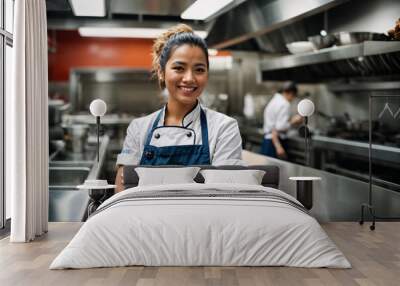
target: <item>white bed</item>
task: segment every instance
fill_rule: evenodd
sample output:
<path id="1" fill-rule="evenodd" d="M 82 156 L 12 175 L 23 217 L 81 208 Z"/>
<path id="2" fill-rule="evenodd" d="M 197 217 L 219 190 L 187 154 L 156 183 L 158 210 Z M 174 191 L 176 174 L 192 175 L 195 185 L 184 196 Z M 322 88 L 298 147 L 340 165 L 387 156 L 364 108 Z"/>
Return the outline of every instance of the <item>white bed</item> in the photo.
<path id="1" fill-rule="evenodd" d="M 315 219 L 309 215 L 295 199 L 279 190 L 263 186 L 230 184 L 204 184 L 193 183 L 183 184 L 133 187 L 112 197 L 101 205 L 95 215 L 89 218 L 69 244 L 51 264 L 50 269 L 107 267 L 135 265 L 158 266 L 278 266 L 350 268 L 350 264 L 341 252 L 330 239 Z"/>

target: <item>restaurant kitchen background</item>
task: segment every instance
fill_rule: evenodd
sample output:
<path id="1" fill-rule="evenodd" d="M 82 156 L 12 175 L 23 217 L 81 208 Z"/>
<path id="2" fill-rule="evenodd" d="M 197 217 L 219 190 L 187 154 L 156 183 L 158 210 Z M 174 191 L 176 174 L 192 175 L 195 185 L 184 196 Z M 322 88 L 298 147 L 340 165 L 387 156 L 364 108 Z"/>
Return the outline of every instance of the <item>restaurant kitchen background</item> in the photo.
<path id="1" fill-rule="evenodd" d="M 308 96 L 314 103 L 317 111 L 310 119 L 311 142 L 310 167 L 362 182 L 368 182 L 369 102 L 371 94 L 385 96 L 373 99 L 372 122 L 372 142 L 377 145 L 373 153 L 373 184 L 392 193 L 400 192 L 400 99 L 391 95 L 400 95 L 400 43 L 386 33 L 395 26 L 400 16 L 400 1 L 390 0 L 314 1 L 313 6 L 295 4 L 287 0 L 253 1 L 247 0 L 210 22 L 184 21 L 197 29 L 208 30 L 207 42 L 211 49 L 209 84 L 201 99 L 204 105 L 234 117 L 238 120 L 245 150 L 258 153 L 263 139 L 262 125 L 264 107 L 285 80 L 292 80 L 299 83 L 299 97 L 292 106 L 295 115 L 297 102 Z M 165 96 L 150 73 L 152 39 L 81 37 L 77 28 L 84 26 L 138 26 L 167 27 L 182 21 L 178 15 L 193 1 L 140 1 L 112 0 L 105 18 L 74 17 L 67 1 L 48 0 L 49 106 L 50 149 L 50 221 L 67 221 L 84 219 L 88 199 L 86 193 L 71 191 L 86 179 L 102 177 L 110 182 L 114 181 L 116 156 L 120 152 L 127 127 L 132 119 L 153 112 L 164 104 Z M 96 134 L 95 118 L 89 114 L 89 103 L 96 98 L 102 98 L 108 105 L 107 113 L 102 120 L 101 157 L 99 163 L 95 162 Z M 297 128 L 289 131 L 289 164 L 304 165 L 304 138 Z M 335 35 L 335 43 L 314 42 L 313 52 L 291 55 L 286 44 L 301 41 L 308 41 L 310 36 L 321 35 Z M 291 9 L 290 13 L 280 12 Z"/>

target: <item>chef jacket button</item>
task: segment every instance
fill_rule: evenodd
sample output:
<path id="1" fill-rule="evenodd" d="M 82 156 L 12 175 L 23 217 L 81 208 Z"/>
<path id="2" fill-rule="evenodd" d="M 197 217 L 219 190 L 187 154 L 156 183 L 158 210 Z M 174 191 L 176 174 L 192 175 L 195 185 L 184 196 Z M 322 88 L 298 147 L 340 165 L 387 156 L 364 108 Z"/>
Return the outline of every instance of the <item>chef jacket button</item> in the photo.
<path id="1" fill-rule="evenodd" d="M 146 151 L 145 155 L 147 159 L 152 159 L 154 157 L 154 153 L 150 151 Z"/>
<path id="2" fill-rule="evenodd" d="M 190 138 L 192 135 L 191 131 L 190 133 L 189 131 L 187 134 L 187 138 L 188 136 Z"/>
<path id="3" fill-rule="evenodd" d="M 159 139 L 160 138 L 160 134 L 158 133 L 156 133 L 154 137 L 155 139 Z"/>

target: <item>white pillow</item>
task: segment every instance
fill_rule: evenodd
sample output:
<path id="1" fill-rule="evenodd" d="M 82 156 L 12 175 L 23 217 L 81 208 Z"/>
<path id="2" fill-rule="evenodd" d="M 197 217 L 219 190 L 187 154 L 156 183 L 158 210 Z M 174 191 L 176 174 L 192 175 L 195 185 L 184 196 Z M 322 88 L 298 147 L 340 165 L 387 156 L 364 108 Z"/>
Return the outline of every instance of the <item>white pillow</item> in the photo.
<path id="1" fill-rule="evenodd" d="M 173 184 L 195 183 L 194 179 L 201 168 L 197 167 L 188 167 L 166 168 L 154 168 L 138 167 L 134 169 L 137 173 L 139 178 L 138 186 L 158 185 Z"/>
<path id="2" fill-rule="evenodd" d="M 205 178 L 205 183 L 231 183 L 242 184 L 257 185 L 261 185 L 263 177 L 266 172 L 261 170 L 215 170 L 211 169 L 209 170 L 203 170 L 199 173 Z"/>

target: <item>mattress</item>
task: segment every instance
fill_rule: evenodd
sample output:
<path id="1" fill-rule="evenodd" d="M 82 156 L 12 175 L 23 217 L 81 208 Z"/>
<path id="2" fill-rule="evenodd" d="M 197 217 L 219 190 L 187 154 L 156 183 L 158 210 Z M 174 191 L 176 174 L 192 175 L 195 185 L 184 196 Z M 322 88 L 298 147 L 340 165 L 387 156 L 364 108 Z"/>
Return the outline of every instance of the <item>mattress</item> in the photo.
<path id="1" fill-rule="evenodd" d="M 72 240 L 50 265 L 50 269 L 110 267 L 138 265 L 151 266 L 277 266 L 351 268 L 350 264 L 343 254 L 330 239 L 318 223 L 296 199 L 277 189 L 254 185 L 226 184 L 183 184 L 135 187 L 115 195 L 103 203 L 81 228 Z"/>

